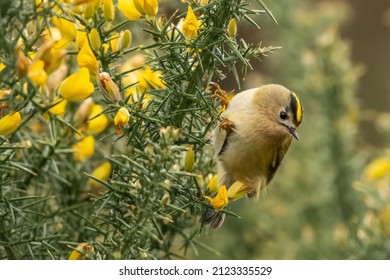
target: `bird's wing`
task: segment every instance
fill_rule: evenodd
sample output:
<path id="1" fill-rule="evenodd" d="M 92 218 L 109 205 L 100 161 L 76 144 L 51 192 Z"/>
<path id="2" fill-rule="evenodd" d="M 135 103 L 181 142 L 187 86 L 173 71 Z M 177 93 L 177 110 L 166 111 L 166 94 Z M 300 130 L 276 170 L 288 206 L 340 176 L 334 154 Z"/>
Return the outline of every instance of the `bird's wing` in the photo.
<path id="1" fill-rule="evenodd" d="M 215 128 L 214 133 L 213 139 L 214 145 L 214 151 L 216 156 L 219 156 L 224 150 L 227 146 L 228 139 L 227 135 L 227 131 L 218 126 Z"/>
<path id="2" fill-rule="evenodd" d="M 276 151 L 274 154 L 273 160 L 268 170 L 267 177 L 267 185 L 272 180 L 276 172 L 280 165 L 283 160 L 285 154 L 291 142 L 292 138 L 290 138 L 277 147 Z"/>

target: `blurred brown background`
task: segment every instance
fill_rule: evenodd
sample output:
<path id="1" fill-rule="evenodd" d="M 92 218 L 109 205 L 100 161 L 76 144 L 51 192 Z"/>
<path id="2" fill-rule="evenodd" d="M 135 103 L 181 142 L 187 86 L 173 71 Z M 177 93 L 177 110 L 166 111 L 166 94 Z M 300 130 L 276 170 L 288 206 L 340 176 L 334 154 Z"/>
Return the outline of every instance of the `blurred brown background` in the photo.
<path id="1" fill-rule="evenodd" d="M 346 38 L 350 39 L 352 43 L 352 55 L 353 59 L 364 64 L 367 72 L 361 77 L 360 84 L 359 95 L 361 99 L 362 106 L 365 108 L 383 111 L 389 111 L 389 104 L 390 100 L 389 96 L 390 88 L 390 57 L 389 53 L 390 49 L 390 1 L 382 0 L 369 1 L 359 0 L 350 0 L 347 1 L 351 8 L 351 19 L 344 29 L 343 34 Z M 382 146 L 387 144 L 377 131 L 368 123 L 363 123 L 362 127 L 364 132 L 363 136 L 372 144 Z"/>

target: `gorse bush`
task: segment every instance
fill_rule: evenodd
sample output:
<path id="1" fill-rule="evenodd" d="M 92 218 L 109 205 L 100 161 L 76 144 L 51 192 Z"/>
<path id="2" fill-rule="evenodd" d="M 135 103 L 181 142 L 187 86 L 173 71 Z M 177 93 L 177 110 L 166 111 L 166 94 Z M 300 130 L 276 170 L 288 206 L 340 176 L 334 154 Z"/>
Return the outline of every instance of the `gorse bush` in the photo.
<path id="1" fill-rule="evenodd" d="M 197 254 L 198 247 L 213 250 L 197 239 L 199 232 L 198 216 L 214 205 L 203 197 L 210 194 L 210 182 L 215 170 L 209 143 L 210 133 L 222 108 L 220 99 L 216 98 L 212 84 L 223 80 L 229 72 L 238 84 L 251 66 L 250 61 L 266 54 L 275 48 L 247 44 L 243 38 L 237 38 L 237 22 L 244 20 L 259 28 L 251 16 L 259 14 L 273 15 L 261 0 L 250 6 L 246 1 L 237 0 L 189 1 L 185 4 L 175 1 L 159 3 L 155 0 L 120 0 L 116 3 L 111 0 L 71 1 L 39 0 L 35 1 L 1 1 L 0 6 L 0 26 L 3 33 L 0 42 L 0 259 L 154 259 L 180 257 L 190 249 Z M 180 9 L 169 9 L 171 5 Z"/>

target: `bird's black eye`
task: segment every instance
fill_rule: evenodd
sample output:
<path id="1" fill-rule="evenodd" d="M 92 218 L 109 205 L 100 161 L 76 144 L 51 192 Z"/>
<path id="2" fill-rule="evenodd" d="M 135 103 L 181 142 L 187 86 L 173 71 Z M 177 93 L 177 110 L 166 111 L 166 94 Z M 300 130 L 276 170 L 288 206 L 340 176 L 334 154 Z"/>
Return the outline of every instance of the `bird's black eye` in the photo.
<path id="1" fill-rule="evenodd" d="M 288 116 L 286 112 L 285 111 L 281 111 L 283 112 L 280 112 L 280 118 L 284 120 L 286 120 Z"/>

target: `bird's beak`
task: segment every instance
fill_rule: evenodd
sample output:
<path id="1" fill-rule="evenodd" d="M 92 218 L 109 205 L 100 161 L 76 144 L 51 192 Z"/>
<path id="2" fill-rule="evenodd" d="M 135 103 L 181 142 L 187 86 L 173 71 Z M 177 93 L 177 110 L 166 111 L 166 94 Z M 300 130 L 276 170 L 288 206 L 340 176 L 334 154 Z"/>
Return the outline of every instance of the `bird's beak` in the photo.
<path id="1" fill-rule="evenodd" d="M 299 141 L 299 139 L 300 141 L 299 136 L 295 128 L 294 127 L 290 127 L 288 128 L 290 132 L 295 139 Z"/>

